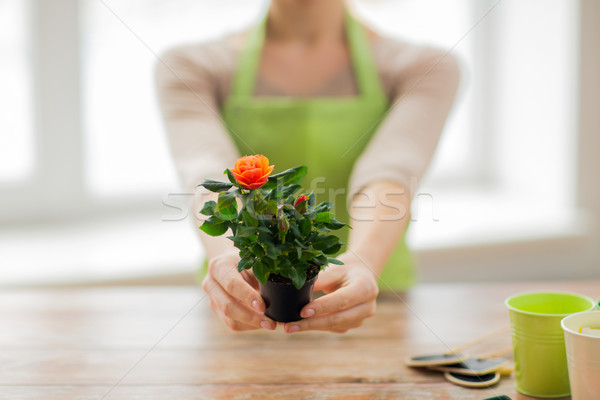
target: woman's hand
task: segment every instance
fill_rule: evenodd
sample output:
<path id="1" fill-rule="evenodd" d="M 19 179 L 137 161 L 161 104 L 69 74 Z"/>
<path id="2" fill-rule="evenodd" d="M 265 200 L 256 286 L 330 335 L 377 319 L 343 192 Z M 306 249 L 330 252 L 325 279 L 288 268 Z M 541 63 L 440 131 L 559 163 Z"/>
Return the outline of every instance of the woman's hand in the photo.
<path id="1" fill-rule="evenodd" d="M 337 258 L 343 261 L 345 265 L 332 265 L 320 273 L 315 284 L 315 290 L 322 290 L 327 294 L 311 302 L 302 309 L 301 314 L 304 319 L 296 322 L 286 323 L 284 329 L 288 333 L 311 330 L 323 330 L 341 333 L 353 328 L 359 327 L 365 319 L 374 315 L 376 307 L 376 298 L 378 294 L 378 288 L 375 274 L 370 270 L 358 259 L 350 254 L 346 253 Z"/>
<path id="2" fill-rule="evenodd" d="M 276 329 L 276 323 L 264 315 L 265 304 L 258 290 L 258 283 L 252 273 L 246 270 L 241 273 L 237 272 L 237 264 L 240 258 L 235 250 L 212 258 L 209 262 L 207 275 L 201 286 L 210 298 L 210 307 L 225 324 L 235 331 L 240 331 L 264 328 L 272 330 Z"/>

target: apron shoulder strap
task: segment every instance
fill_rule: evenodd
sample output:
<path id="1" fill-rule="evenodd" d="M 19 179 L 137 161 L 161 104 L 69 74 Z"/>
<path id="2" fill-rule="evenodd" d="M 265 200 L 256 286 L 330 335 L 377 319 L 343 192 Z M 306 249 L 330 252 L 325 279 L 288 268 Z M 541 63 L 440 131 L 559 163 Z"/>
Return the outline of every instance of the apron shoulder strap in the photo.
<path id="1" fill-rule="evenodd" d="M 363 26 L 354 18 L 348 13 L 346 13 L 346 32 L 352 59 L 355 76 L 359 90 L 362 96 L 372 98 L 380 98 L 387 102 L 376 65 L 374 59 L 366 32 Z"/>
<path id="2" fill-rule="evenodd" d="M 249 31 L 245 46 L 241 53 L 233 79 L 231 94 L 233 96 L 251 97 L 254 91 L 255 82 L 259 66 L 261 50 L 264 43 L 266 28 L 266 15 L 260 22 Z"/>

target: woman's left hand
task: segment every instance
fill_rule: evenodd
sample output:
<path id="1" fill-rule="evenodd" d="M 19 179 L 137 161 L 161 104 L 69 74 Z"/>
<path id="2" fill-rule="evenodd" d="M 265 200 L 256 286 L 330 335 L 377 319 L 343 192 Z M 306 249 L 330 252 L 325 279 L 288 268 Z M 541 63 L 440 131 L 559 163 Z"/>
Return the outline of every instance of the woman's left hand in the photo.
<path id="1" fill-rule="evenodd" d="M 359 327 L 365 319 L 374 315 L 376 307 L 376 298 L 378 294 L 377 278 L 374 273 L 357 258 L 351 254 L 345 253 L 338 257 L 345 265 L 331 265 L 319 274 L 314 290 L 324 290 L 325 295 L 307 304 L 301 311 L 302 320 L 288 323 L 284 325 L 285 332 L 290 333 L 312 330 L 322 330 L 343 333 L 350 329 Z"/>

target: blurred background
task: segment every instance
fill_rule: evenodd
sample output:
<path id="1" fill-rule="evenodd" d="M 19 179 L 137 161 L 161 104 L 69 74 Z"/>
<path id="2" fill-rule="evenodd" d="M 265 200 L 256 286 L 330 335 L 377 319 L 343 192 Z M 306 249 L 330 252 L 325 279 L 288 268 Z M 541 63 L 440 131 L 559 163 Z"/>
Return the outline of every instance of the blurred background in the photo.
<path id="1" fill-rule="evenodd" d="M 269 4 L 263 0 L 0 0 L 0 286 L 131 284 L 194 284 L 194 275 L 204 256 L 190 216 L 181 209 L 189 197 L 179 188 L 154 93 L 153 70 L 160 54 L 173 45 L 209 40 L 252 25 Z M 434 161 L 415 198 L 409 240 L 420 259 L 421 281 L 456 281 L 573 279 L 600 278 L 599 189 L 600 153 L 600 28 L 600 4 L 595 0 L 351 0 L 356 14 L 382 34 L 449 49 L 460 58 L 463 74 L 460 94 Z"/>

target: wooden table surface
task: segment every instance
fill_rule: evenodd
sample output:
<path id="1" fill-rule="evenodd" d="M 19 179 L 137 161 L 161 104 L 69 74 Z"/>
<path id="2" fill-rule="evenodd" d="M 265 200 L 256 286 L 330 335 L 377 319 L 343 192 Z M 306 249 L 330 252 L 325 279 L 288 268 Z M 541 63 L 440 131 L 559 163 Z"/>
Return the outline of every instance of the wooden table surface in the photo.
<path id="1" fill-rule="evenodd" d="M 211 313 L 204 293 L 198 287 L 129 287 L 70 289 L 16 290 L 0 292 L 0 399 L 38 400 L 79 399 L 148 400 L 163 399 L 479 399 L 505 394 L 514 399 L 526 399 L 515 392 L 513 376 L 504 377 L 498 385 L 488 389 L 466 389 L 446 382 L 441 374 L 408 368 L 402 362 L 408 355 L 446 351 L 447 346 L 457 346 L 484 334 L 509 326 L 508 315 L 503 303 L 506 296 L 523 291 L 557 290 L 581 293 L 596 299 L 600 298 L 600 282 L 547 283 L 423 284 L 405 293 L 387 293 L 379 297 L 377 314 L 360 328 L 341 334 L 318 332 L 286 334 L 279 328 L 274 332 L 263 330 L 244 333 L 231 332 Z M 507 333 L 474 350 L 481 352 L 503 348 L 511 342 Z"/>

